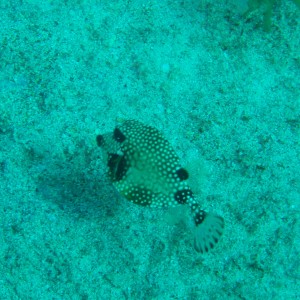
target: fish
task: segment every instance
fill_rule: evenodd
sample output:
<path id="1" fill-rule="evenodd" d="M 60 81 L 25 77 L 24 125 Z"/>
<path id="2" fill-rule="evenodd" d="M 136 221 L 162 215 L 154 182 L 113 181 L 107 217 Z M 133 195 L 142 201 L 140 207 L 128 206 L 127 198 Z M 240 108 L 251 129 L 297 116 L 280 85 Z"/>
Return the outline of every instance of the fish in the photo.
<path id="1" fill-rule="evenodd" d="M 224 229 L 224 219 L 220 216 L 205 211 L 201 209 L 197 199 L 188 183 L 190 173 L 181 165 L 180 160 L 170 143 L 163 135 L 160 131 L 153 127 L 142 123 L 136 120 L 126 120 L 115 127 L 113 131 L 97 135 L 96 138 L 97 145 L 101 148 L 103 161 L 105 163 L 107 176 L 109 180 L 118 192 L 127 200 L 141 206 L 156 208 L 173 207 L 188 205 L 190 208 L 194 226 L 194 247 L 197 252 L 202 253 L 208 252 L 215 247 L 223 233 Z"/>

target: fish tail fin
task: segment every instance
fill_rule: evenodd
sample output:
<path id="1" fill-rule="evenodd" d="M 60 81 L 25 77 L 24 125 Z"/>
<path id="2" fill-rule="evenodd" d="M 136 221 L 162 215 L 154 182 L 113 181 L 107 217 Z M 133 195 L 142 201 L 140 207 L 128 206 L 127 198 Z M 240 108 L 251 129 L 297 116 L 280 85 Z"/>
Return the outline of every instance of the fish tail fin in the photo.
<path id="1" fill-rule="evenodd" d="M 196 251 L 202 253 L 207 252 L 215 246 L 218 242 L 223 233 L 224 229 L 224 220 L 222 217 L 212 214 L 206 212 L 195 207 L 195 205 L 191 208 L 193 209 L 193 213 L 195 225 L 194 240 L 194 246 Z"/>

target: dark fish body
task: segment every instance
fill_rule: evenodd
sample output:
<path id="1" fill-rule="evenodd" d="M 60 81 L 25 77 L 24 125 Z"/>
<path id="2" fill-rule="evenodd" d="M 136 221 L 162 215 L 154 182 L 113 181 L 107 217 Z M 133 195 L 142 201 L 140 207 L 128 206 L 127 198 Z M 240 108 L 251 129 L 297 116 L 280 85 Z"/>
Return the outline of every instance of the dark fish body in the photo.
<path id="1" fill-rule="evenodd" d="M 97 136 L 97 142 L 103 151 L 103 157 L 108 169 L 108 175 L 110 180 L 120 194 L 133 203 L 140 205 L 154 207 L 174 207 L 180 205 L 189 205 L 191 209 L 193 218 L 195 225 L 195 238 L 194 242 L 195 248 L 198 252 L 206 252 L 213 247 L 218 241 L 223 232 L 224 224 L 223 218 L 207 213 L 200 208 L 187 181 L 189 174 L 180 164 L 178 157 L 170 144 L 158 130 L 134 120 L 129 120 L 116 127 L 113 132 Z"/>

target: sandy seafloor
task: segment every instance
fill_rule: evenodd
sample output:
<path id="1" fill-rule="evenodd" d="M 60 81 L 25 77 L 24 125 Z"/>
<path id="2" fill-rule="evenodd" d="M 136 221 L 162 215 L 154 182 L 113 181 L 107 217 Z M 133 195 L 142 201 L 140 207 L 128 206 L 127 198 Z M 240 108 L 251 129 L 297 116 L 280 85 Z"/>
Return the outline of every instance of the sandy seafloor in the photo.
<path id="1" fill-rule="evenodd" d="M 262 9 L 243 17 L 247 1 L 167 1 L 159 0 L 95 1 L 44 1 L 30 0 L 16 1 L 0 0 L 0 234 L 0 299 L 213 299 L 299 299 L 299 199 L 300 46 L 300 12 L 292 1 L 278 1 L 273 12 L 273 22 L 270 32 L 264 32 L 262 24 Z M 120 197 L 105 177 L 105 167 L 95 141 L 96 134 L 112 130 L 117 123 L 127 119 L 136 119 L 160 129 L 168 139 L 185 165 L 192 165 L 193 187 L 203 208 L 223 216 L 226 223 L 224 235 L 215 249 L 206 255 L 199 254 L 193 248 L 191 219 L 186 217 L 174 226 L 166 216 L 170 213 L 165 209 L 153 209 L 137 206 Z"/>

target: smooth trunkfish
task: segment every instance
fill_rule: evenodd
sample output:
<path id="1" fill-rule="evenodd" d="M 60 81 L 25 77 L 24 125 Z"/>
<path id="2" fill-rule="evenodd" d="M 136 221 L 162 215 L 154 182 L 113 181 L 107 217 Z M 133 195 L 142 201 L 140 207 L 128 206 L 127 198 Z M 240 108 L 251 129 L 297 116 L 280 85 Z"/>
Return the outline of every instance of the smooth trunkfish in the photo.
<path id="1" fill-rule="evenodd" d="M 180 164 L 178 157 L 170 144 L 162 134 L 155 128 L 134 120 L 128 120 L 115 128 L 113 132 L 106 133 L 102 135 L 98 135 L 96 139 L 98 146 L 102 149 L 104 162 L 107 166 L 107 171 L 109 179 L 120 194 L 128 200 L 139 205 L 153 207 L 173 207 L 181 205 L 189 205 L 195 226 L 194 241 L 194 246 L 197 251 L 202 253 L 207 252 L 214 247 L 222 235 L 224 227 L 224 221 L 222 217 L 206 212 L 201 209 L 188 183 L 189 174 Z"/>

